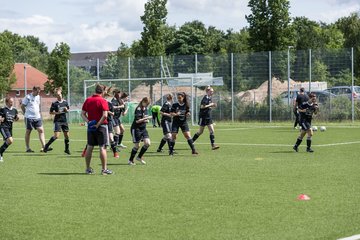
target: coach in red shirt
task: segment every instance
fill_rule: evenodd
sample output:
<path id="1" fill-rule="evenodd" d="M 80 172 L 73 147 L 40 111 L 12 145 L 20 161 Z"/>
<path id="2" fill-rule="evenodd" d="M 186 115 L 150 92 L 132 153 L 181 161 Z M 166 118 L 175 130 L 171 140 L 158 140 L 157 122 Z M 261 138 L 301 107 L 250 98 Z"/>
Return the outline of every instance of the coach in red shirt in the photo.
<path id="1" fill-rule="evenodd" d="M 102 165 L 102 174 L 105 175 L 112 174 L 111 170 L 107 169 L 107 157 L 106 146 L 108 139 L 107 117 L 109 109 L 107 101 L 103 97 L 103 93 L 105 89 L 104 85 L 97 84 L 95 90 L 95 94 L 90 97 L 86 99 L 83 105 L 81 115 L 84 121 L 88 123 L 87 140 L 87 148 L 85 157 L 86 161 L 86 174 L 94 174 L 94 170 L 90 166 L 94 146 L 98 145 L 100 149 L 100 157 Z"/>

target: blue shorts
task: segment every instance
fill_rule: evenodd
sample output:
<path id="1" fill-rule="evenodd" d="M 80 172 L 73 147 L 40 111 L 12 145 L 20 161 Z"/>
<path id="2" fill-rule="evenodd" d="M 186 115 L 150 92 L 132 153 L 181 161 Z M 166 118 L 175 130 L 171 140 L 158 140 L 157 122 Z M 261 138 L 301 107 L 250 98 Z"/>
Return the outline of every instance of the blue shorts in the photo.
<path id="1" fill-rule="evenodd" d="M 43 126 L 42 119 L 33 119 L 25 118 L 25 122 L 26 128 L 27 130 L 31 130 L 39 128 Z"/>

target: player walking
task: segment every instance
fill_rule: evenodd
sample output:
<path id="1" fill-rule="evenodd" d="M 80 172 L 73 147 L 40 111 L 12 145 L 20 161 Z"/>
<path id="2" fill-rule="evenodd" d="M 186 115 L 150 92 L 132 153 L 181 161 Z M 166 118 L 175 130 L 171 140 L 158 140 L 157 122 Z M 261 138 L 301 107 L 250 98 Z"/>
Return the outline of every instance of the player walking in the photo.
<path id="1" fill-rule="evenodd" d="M 163 137 L 157 150 L 157 152 L 162 152 L 162 149 L 166 142 L 168 143 L 170 149 L 171 136 L 172 138 L 171 132 L 172 118 L 171 111 L 173 98 L 171 94 L 168 94 L 167 96 L 167 100 L 163 105 L 160 111 L 161 116 L 162 116 L 161 120 L 161 124 L 163 131 Z"/>
<path id="2" fill-rule="evenodd" d="M 121 116 L 122 116 L 126 115 L 128 110 L 126 106 L 126 102 L 128 101 L 128 94 L 126 93 L 122 93 L 118 90 L 116 88 L 113 92 L 114 97 L 111 101 L 112 104 L 114 109 L 113 124 L 114 122 L 114 132 L 115 130 L 114 139 L 116 145 L 122 148 L 126 148 L 126 146 L 122 144 L 123 137 L 125 130 L 124 126 L 121 121 Z"/>
<path id="3" fill-rule="evenodd" d="M 309 96 L 309 100 L 305 102 L 304 102 L 299 106 L 298 110 L 300 114 L 300 120 L 301 132 L 293 148 L 296 152 L 298 152 L 298 148 L 301 143 L 303 138 L 307 133 L 307 149 L 306 151 L 311 153 L 314 152 L 311 148 L 311 147 L 313 132 L 311 125 L 312 118 L 314 114 L 317 114 L 319 108 L 317 103 L 316 100 L 316 95 L 310 92 Z"/>
<path id="4" fill-rule="evenodd" d="M 10 97 L 6 97 L 5 102 L 6 106 L 0 109 L 0 122 L 1 122 L 0 126 L 0 130 L 2 137 L 3 135 L 4 142 L 2 146 L 0 148 L 0 162 L 3 162 L 3 154 L 6 150 L 13 142 L 12 132 L 13 122 L 18 120 L 18 110 L 13 107 L 14 101 L 14 99 Z"/>
<path id="5" fill-rule="evenodd" d="M 173 104 L 171 110 L 171 115 L 173 116 L 172 129 L 172 137 L 170 145 L 170 150 L 169 155 L 173 156 L 174 152 L 174 148 L 176 139 L 179 129 L 180 128 L 190 147 L 193 155 L 197 155 L 198 154 L 195 148 L 193 140 L 192 140 L 187 121 L 187 117 L 191 116 L 190 111 L 189 103 L 187 98 L 186 93 L 182 92 L 177 94 L 177 98 L 178 102 Z"/>
<path id="6" fill-rule="evenodd" d="M 63 99 L 62 93 L 62 89 L 61 88 L 57 88 L 56 90 L 55 88 L 55 96 L 57 97 L 57 101 L 53 102 L 50 108 L 50 114 L 55 116 L 53 121 L 54 125 L 54 134 L 47 143 L 46 143 L 43 151 L 46 152 L 51 150 L 50 145 L 56 140 L 57 140 L 60 135 L 61 130 L 62 131 L 64 135 L 64 140 L 65 148 L 64 152 L 70 155 L 69 144 L 69 130 L 66 113 L 67 113 L 69 109 L 69 105 L 67 101 Z"/>
<path id="7" fill-rule="evenodd" d="M 300 114 L 298 110 L 298 107 L 304 102 L 308 101 L 309 99 L 308 95 L 305 93 L 305 89 L 302 87 L 301 86 L 299 93 L 296 98 L 294 102 L 294 106 L 293 110 L 295 117 L 294 128 L 296 128 L 299 123 L 300 126 Z"/>
<path id="8" fill-rule="evenodd" d="M 139 104 L 136 109 L 134 119 L 131 128 L 131 133 L 134 145 L 134 146 L 131 152 L 131 155 L 128 162 L 129 165 L 137 165 L 134 163 L 134 159 L 140 146 L 140 141 L 143 140 L 144 144 L 141 149 L 136 159 L 136 160 L 145 165 L 147 163 L 143 160 L 143 156 L 149 147 L 150 145 L 150 140 L 149 135 L 146 128 L 146 125 L 149 121 L 148 110 L 148 106 L 150 102 L 148 98 L 144 97 Z"/>
<path id="9" fill-rule="evenodd" d="M 193 136 L 194 143 L 203 132 L 206 125 L 207 126 L 210 134 L 210 141 L 212 149 L 213 150 L 215 150 L 219 148 L 219 146 L 215 145 L 214 127 L 211 114 L 212 108 L 216 107 L 216 104 L 212 102 L 212 96 L 214 92 L 213 88 L 209 86 L 206 89 L 206 94 L 202 99 L 200 107 L 199 120 L 198 125 L 199 123 L 200 128 L 197 133 Z"/>

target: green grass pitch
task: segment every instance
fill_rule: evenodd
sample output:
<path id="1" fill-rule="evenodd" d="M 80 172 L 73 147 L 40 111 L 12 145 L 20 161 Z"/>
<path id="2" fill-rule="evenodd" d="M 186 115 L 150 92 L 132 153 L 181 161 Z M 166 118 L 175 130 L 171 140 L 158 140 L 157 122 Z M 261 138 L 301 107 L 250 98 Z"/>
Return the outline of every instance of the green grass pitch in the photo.
<path id="1" fill-rule="evenodd" d="M 305 140 L 298 154 L 291 150 L 299 132 L 291 129 L 291 123 L 275 124 L 245 123 L 216 125 L 216 142 L 222 147 L 216 151 L 211 151 L 207 129 L 195 144 L 200 156 L 193 157 L 183 137 L 179 136 L 175 147 L 178 154 L 171 158 L 165 153 L 155 153 L 162 133 L 160 128 L 148 128 L 152 144 L 145 156 L 148 165 L 127 166 L 127 162 L 131 148 L 129 126 L 126 127 L 125 144 L 129 147 L 120 153 L 120 159 L 114 159 L 108 151 L 109 168 L 116 173 L 111 176 L 101 176 L 97 151 L 92 162 L 96 175 L 85 175 L 84 159 L 79 156 L 85 144 L 86 129 L 78 125 L 71 125 L 71 156 L 63 153 L 63 136 L 53 144 L 54 150 L 45 154 L 39 152 L 40 146 L 36 132 L 32 133 L 32 148 L 38 152 L 25 154 L 23 123 L 16 123 L 14 131 L 15 142 L 4 155 L 4 162 L 0 164 L 0 239 L 197 239 L 335 239 L 360 234 L 360 124 L 327 124 L 327 132 L 316 132 L 313 141 L 314 153 L 305 153 Z M 52 123 L 46 123 L 46 140 L 52 135 Z M 311 201 L 300 201 L 296 199 L 299 194 L 310 195 Z M 193 127 L 190 132 L 195 133 L 197 127 Z"/>

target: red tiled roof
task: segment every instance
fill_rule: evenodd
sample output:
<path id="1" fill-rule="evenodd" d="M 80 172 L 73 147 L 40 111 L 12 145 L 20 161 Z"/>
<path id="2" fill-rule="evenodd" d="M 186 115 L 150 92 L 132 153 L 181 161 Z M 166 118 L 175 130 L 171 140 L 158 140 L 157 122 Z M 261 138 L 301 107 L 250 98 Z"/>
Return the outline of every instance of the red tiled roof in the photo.
<path id="1" fill-rule="evenodd" d="M 44 83 L 48 80 L 48 76 L 44 73 L 40 71 L 32 66 L 28 64 L 26 64 L 26 72 L 27 89 L 30 90 L 35 86 L 39 86 L 43 91 L 44 87 Z M 12 85 L 11 89 L 16 90 L 20 90 L 24 89 L 24 66 L 25 64 L 21 63 L 15 63 L 13 72 L 15 73 L 16 77 L 16 82 Z"/>

